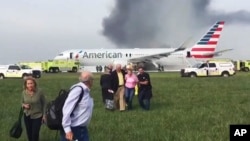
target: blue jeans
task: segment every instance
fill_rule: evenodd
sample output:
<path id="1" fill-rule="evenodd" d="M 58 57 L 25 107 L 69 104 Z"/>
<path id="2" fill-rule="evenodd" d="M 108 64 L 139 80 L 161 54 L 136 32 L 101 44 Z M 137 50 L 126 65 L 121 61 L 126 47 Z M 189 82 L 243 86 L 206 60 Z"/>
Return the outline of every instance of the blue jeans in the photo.
<path id="1" fill-rule="evenodd" d="M 89 141 L 89 138 L 88 131 L 87 127 L 84 127 L 78 126 L 76 127 L 71 127 L 71 129 L 73 133 L 73 139 L 79 141 Z M 67 140 L 66 140 L 64 131 L 61 131 L 61 137 L 60 141 L 69 141 Z"/>
<path id="2" fill-rule="evenodd" d="M 125 99 L 128 106 L 128 110 L 132 109 L 132 102 L 135 91 L 135 89 L 133 88 L 127 88 L 126 86 L 125 91 Z"/>

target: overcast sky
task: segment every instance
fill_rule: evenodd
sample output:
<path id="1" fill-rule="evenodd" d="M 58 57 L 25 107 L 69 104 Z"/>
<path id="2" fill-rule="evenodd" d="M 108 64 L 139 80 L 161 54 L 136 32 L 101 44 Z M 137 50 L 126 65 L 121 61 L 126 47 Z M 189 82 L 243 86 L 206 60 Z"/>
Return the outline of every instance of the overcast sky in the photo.
<path id="1" fill-rule="evenodd" d="M 103 19 L 110 14 L 115 4 L 115 0 L 0 0 L 0 63 L 15 63 L 21 61 L 34 61 L 51 59 L 64 50 L 82 48 L 118 48 L 120 47 L 109 40 L 109 39 L 101 34 L 103 29 L 102 25 Z M 217 49 L 233 48 L 234 50 L 223 55 L 222 57 L 237 59 L 250 59 L 250 24 L 244 23 L 236 23 L 228 25 L 226 24 Z M 250 0 L 210 0 L 212 1 L 208 7 L 210 11 L 221 13 L 230 13 L 245 10 L 250 10 Z M 202 30 L 199 32 L 192 32 L 195 41 L 206 31 Z M 165 41 L 174 47 L 182 42 L 172 40 Z M 205 30 L 210 27 L 208 26 Z"/>

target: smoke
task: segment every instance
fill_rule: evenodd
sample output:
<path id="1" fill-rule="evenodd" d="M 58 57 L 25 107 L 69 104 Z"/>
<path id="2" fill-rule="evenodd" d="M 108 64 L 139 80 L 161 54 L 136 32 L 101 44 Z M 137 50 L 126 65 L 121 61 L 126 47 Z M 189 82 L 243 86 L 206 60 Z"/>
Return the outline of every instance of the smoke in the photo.
<path id="1" fill-rule="evenodd" d="M 250 16 L 248 16 L 250 13 L 245 11 L 240 11 L 232 13 L 224 13 L 216 11 L 209 9 L 209 5 L 212 0 L 156 0 L 158 1 L 150 0 L 116 0 L 115 6 L 112 10 L 109 16 L 103 19 L 103 29 L 102 33 L 105 36 L 119 47 L 156 47 L 165 46 L 169 41 L 180 43 L 184 40 L 190 37 L 190 33 L 193 34 L 193 32 L 198 30 L 203 27 L 210 25 L 214 23 L 218 20 L 225 20 L 227 24 L 236 22 L 245 23 L 250 23 Z"/>

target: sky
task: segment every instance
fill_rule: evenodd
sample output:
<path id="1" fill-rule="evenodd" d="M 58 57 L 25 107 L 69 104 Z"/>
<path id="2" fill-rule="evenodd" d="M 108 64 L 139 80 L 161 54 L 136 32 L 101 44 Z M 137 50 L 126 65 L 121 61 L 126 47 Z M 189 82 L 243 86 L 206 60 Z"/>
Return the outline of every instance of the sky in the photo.
<path id="1" fill-rule="evenodd" d="M 176 4 L 176 0 L 167 0 L 173 3 L 165 3 L 174 8 L 174 12 L 164 10 L 160 11 L 153 10 L 151 17 L 155 16 L 154 20 L 162 19 L 157 24 L 157 29 L 151 30 L 155 33 L 150 36 L 142 36 L 142 34 L 132 34 L 139 38 L 135 38 L 129 39 L 128 42 L 124 42 L 112 34 L 114 26 L 109 27 L 107 22 L 118 19 L 113 17 L 119 15 L 118 5 L 115 4 L 121 0 L 72 0 L 74 1 L 65 0 L 0 0 L 0 64 L 11 63 L 15 63 L 23 61 L 38 61 L 52 59 L 58 54 L 64 50 L 73 49 L 98 48 L 115 48 L 136 47 L 140 48 L 144 47 L 146 42 L 140 43 L 148 38 L 154 38 L 155 41 L 175 47 L 178 47 L 185 39 L 189 38 L 191 33 L 193 43 L 201 37 L 214 21 L 211 19 L 208 24 L 202 24 L 202 26 L 195 28 L 188 26 L 178 25 L 177 14 L 182 15 L 181 20 L 189 20 L 195 16 L 185 15 L 187 9 L 190 11 L 192 7 L 185 8 L 188 1 L 184 0 L 177 0 L 184 3 L 182 7 L 174 7 L 182 4 Z M 236 59 L 250 59 L 249 53 L 250 51 L 250 22 L 241 22 L 245 20 L 236 20 L 236 22 L 225 23 L 225 27 L 218 45 L 217 50 L 231 48 L 234 50 L 226 53 L 220 57 Z M 217 0 L 210 0 L 210 4 L 206 6 L 208 13 L 217 14 L 232 14 L 239 11 L 250 12 L 250 1 L 248 0 Z M 127 0 L 124 4 L 129 1 L 133 5 L 139 5 L 144 3 L 132 3 L 139 0 Z M 196 23 L 188 22 L 191 25 L 199 25 L 199 20 L 195 19 Z M 146 23 L 150 23 L 151 18 L 146 17 L 142 21 L 146 19 Z M 133 26 L 127 26 L 129 29 L 136 30 Z M 157 9 L 159 5 L 150 3 Z M 151 24 L 146 26 L 148 28 L 155 26 Z M 148 5 L 141 5 L 145 10 Z M 119 34 L 123 34 L 124 31 L 120 30 Z M 175 12 L 175 16 L 170 14 Z M 205 22 L 203 19 L 200 24 Z M 162 16 L 168 16 L 163 19 Z M 139 23 L 136 27 L 140 27 Z M 134 16 L 135 20 L 138 17 Z"/>

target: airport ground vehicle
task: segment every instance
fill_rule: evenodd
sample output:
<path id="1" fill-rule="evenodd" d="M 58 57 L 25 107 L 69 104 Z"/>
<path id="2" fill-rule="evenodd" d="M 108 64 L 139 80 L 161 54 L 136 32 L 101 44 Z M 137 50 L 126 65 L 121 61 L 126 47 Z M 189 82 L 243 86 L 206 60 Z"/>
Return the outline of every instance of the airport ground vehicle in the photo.
<path id="1" fill-rule="evenodd" d="M 42 70 L 45 72 L 51 72 L 56 73 L 64 71 L 71 72 L 77 72 L 79 69 L 79 62 L 74 60 L 51 60 L 43 62 L 42 63 Z"/>
<path id="2" fill-rule="evenodd" d="M 28 76 L 39 77 L 37 78 L 41 77 L 41 73 L 37 72 L 39 71 L 33 70 L 30 68 L 26 66 L 21 66 L 14 64 L 12 65 L 1 65 L 0 68 L 0 79 L 9 78 L 24 78 Z"/>
<path id="3" fill-rule="evenodd" d="M 32 71 L 32 76 L 35 78 L 40 78 L 42 73 L 41 70 L 31 68 L 30 66 L 26 65 L 20 65 L 21 69 L 25 70 L 26 69 L 31 69 Z"/>
<path id="4" fill-rule="evenodd" d="M 244 60 L 246 61 L 240 60 L 236 60 L 238 61 L 234 61 L 235 67 L 237 71 L 242 71 L 249 72 L 250 68 L 250 60 Z"/>
<path id="5" fill-rule="evenodd" d="M 31 68 L 35 70 L 39 70 L 42 71 L 42 62 L 20 62 L 17 64 L 22 65 L 29 66 Z"/>
<path id="6" fill-rule="evenodd" d="M 60 72 L 64 71 L 71 72 L 77 72 L 79 69 L 79 62 L 74 60 L 47 60 L 49 61 L 33 62 L 19 62 L 19 64 L 24 65 L 26 65 L 32 68 L 32 69 L 41 70 L 43 72 L 57 73 Z"/>
<path id="7" fill-rule="evenodd" d="M 233 62 L 230 60 L 208 60 L 207 62 L 199 63 L 194 66 L 190 68 L 181 69 L 181 76 L 184 77 L 190 77 L 207 76 L 220 76 L 227 77 L 231 76 L 235 74 L 235 68 Z"/>

